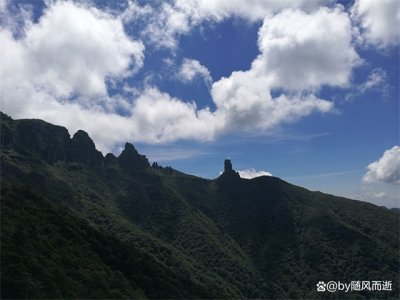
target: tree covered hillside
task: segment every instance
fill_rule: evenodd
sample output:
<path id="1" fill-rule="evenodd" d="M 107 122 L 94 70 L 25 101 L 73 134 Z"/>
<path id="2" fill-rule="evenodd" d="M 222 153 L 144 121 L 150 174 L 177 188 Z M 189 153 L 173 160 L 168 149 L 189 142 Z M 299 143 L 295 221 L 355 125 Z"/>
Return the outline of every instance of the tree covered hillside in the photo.
<path id="1" fill-rule="evenodd" d="M 341 297 L 399 298 L 399 212 L 390 210 L 367 203 L 306 190 L 275 177 L 260 177 L 249 180 L 242 178 L 229 166 L 219 178 L 210 180 L 185 174 L 171 168 L 152 164 L 129 143 L 118 157 L 112 154 L 102 155 L 86 132 L 79 131 L 71 138 L 67 129 L 38 120 L 14 120 L 1 113 L 1 290 L 3 298 L 301 298 Z M 394 290 L 384 292 L 320 293 L 316 291 L 316 282 L 332 280 L 348 282 L 352 280 L 392 280 Z"/>

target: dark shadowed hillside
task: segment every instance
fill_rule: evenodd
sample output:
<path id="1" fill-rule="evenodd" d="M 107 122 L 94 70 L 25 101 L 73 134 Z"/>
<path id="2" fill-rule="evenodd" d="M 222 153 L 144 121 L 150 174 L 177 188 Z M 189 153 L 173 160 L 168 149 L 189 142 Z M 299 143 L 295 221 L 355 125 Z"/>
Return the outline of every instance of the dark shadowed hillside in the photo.
<path id="1" fill-rule="evenodd" d="M 168 167 L 153 165 L 128 142 L 118 158 L 112 154 L 102 155 L 86 132 L 80 130 L 71 137 L 66 129 L 40 120 L 14 120 L 1 113 L 1 291 L 4 298 L 292 298 L 399 298 L 399 212 L 383 208 L 367 203 L 306 190 L 275 177 L 260 177 L 249 180 L 241 178 L 226 161 L 225 172 L 213 181 L 185 174 Z M 377 292 L 367 291 L 347 293 L 321 293 L 316 291 L 316 282 L 332 280 L 346 282 L 354 280 L 390 280 L 393 284 L 393 291 Z"/>

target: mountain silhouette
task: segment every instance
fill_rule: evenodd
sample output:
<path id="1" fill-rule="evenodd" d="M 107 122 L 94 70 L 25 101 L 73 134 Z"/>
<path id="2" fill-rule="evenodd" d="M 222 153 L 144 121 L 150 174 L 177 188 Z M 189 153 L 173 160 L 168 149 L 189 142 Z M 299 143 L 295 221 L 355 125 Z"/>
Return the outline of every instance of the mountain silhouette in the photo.
<path id="1" fill-rule="evenodd" d="M 368 203 L 307 190 L 270 175 L 244 180 L 234 169 L 230 160 L 225 160 L 223 173 L 214 180 L 200 178 L 149 162 L 146 156 L 139 154 L 133 145 L 128 143 L 118 158 L 112 154 L 102 155 L 86 132 L 80 130 L 71 137 L 66 129 L 40 120 L 14 120 L 1 112 L 1 292 L 3 298 L 206 298 L 211 299 L 266 298 L 399 298 L 399 211 L 391 210 Z M 360 291 L 349 294 L 317 292 L 316 285 L 319 281 L 339 281 L 348 283 L 356 280 L 392 281 L 392 291 Z"/>

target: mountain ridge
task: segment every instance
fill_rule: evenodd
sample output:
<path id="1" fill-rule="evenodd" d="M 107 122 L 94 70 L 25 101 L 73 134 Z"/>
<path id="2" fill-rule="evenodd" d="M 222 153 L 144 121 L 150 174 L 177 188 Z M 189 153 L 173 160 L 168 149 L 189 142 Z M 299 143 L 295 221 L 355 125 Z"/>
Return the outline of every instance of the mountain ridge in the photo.
<path id="1" fill-rule="evenodd" d="M 86 131 L 79 130 L 71 136 L 66 128 L 58 125 L 54 125 L 45 121 L 38 119 L 21 119 L 16 121 L 15 128 L 18 139 L 10 138 L 10 125 L 14 120 L 4 113 L 0 112 L 0 117 L 3 121 L 1 140 L 2 146 L 15 147 L 23 147 L 36 154 L 42 159 L 49 163 L 54 163 L 58 161 L 74 162 L 83 163 L 89 166 L 96 167 L 102 166 L 106 160 L 107 156 L 109 161 L 115 155 L 109 152 L 104 156 L 96 147 L 93 141 Z M 117 158 L 124 167 L 142 168 L 149 167 L 150 165 L 146 156 L 140 155 L 132 144 L 126 142 L 125 148 Z"/>
<path id="2" fill-rule="evenodd" d="M 233 169 L 230 162 L 225 161 L 225 172 L 215 180 L 196 177 L 156 164 L 150 165 L 146 157 L 138 153 L 132 144 L 126 144 L 124 154 L 117 157 L 111 154 L 99 156 L 89 136 L 82 131 L 71 138 L 65 128 L 38 120 L 14 120 L 1 113 L 1 156 L 2 206 L 16 215 L 21 209 L 12 205 L 15 200 L 24 203 L 31 198 L 38 197 L 61 212 L 68 210 L 79 219 L 85 220 L 90 228 L 107 236 L 112 236 L 123 243 L 112 251 L 120 253 L 122 248 L 150 255 L 151 259 L 138 267 L 138 275 L 151 265 L 160 263 L 169 273 L 171 289 L 157 289 L 151 295 L 145 276 L 134 281 L 129 273 L 121 273 L 127 284 L 115 290 L 102 288 L 100 294 L 91 294 L 76 284 L 70 283 L 69 289 L 78 297 L 109 297 L 114 293 L 131 297 L 208 298 L 319 298 L 315 285 L 320 280 L 360 280 L 380 278 L 393 281 L 394 291 L 381 294 L 358 292 L 353 294 L 368 298 L 396 298 L 398 294 L 398 278 L 399 213 L 367 203 L 310 191 L 290 184 L 276 177 L 266 176 L 243 180 Z M 100 259 L 92 262 L 102 270 L 107 268 L 116 273 L 119 267 L 97 252 L 85 248 L 79 250 L 84 257 L 99 255 Z M 31 257 L 18 258 L 29 274 L 30 286 L 42 287 L 48 284 L 31 270 Z M 19 247 L 3 236 L 18 235 L 12 219 L 2 220 L 2 242 L 6 241 L 6 247 Z M 39 209 L 32 207 L 32 218 L 40 223 L 46 221 L 49 216 L 41 214 Z M 63 296 L 66 287 L 61 284 L 51 289 L 47 297 L 58 293 Z M 2 257 L 2 263 L 7 269 L 15 263 L 16 257 Z M 34 257 L 42 257 L 41 248 L 33 248 L 29 254 Z M 189 280 L 178 288 L 176 279 L 182 274 Z M 52 231 L 47 243 L 57 240 L 57 233 Z M 73 277 L 66 268 L 64 275 L 73 282 Z M 29 296 L 44 295 L 31 289 Z M 86 270 L 88 278 L 95 278 L 92 271 Z M 26 237 L 22 237 L 28 245 L 33 242 Z M 189 293 L 194 286 L 199 293 Z M 69 146 L 76 135 L 74 147 Z M 26 193 L 12 192 L 27 189 Z M 79 222 L 64 220 L 65 226 L 70 222 Z M 66 258 L 73 259 L 75 255 L 71 254 Z M 156 280 L 168 280 L 162 276 Z"/>

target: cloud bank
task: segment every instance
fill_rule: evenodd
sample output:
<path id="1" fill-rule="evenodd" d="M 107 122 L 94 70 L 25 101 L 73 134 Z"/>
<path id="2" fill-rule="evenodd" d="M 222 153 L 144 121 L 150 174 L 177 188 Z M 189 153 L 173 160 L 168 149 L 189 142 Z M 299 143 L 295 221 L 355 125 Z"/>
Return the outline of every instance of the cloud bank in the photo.
<path id="1" fill-rule="evenodd" d="M 2 47 L 0 54 L 0 109 L 16 118 L 40 118 L 66 127 L 72 132 L 81 129 L 87 130 L 102 151 L 109 151 L 123 141 L 154 143 L 167 143 L 182 139 L 209 141 L 223 134 L 258 130 L 267 131 L 287 123 L 294 122 L 313 113 L 326 113 L 334 110 L 334 103 L 317 95 L 324 86 L 345 88 L 351 83 L 352 71 L 362 62 L 354 47 L 354 42 L 357 37 L 349 15 L 342 6 L 318 7 L 332 1 L 272 1 L 250 0 L 251 4 L 240 1 L 178 0 L 153 6 L 141 6 L 132 0 L 123 12 L 105 12 L 96 8 L 70 1 L 51 1 L 36 24 L 30 20 L 30 13 L 21 13 L 19 22 L 12 22 L 13 14 L 7 11 L 7 5 L 1 5 L 1 16 L 7 16 L 0 29 L 0 43 Z M 155 39 L 160 47 L 176 47 L 179 36 L 206 22 L 218 22 L 235 16 L 251 22 L 262 22 L 257 41 L 259 52 L 248 70 L 238 70 L 213 82 L 209 70 L 197 60 L 185 58 L 176 73 L 182 82 L 189 82 L 202 77 L 209 86 L 214 108 L 198 108 L 196 101 L 188 102 L 165 93 L 156 86 L 145 84 L 143 88 L 133 88 L 124 84 L 124 91 L 131 90 L 135 93 L 109 92 L 110 88 L 128 78 L 133 78 L 144 65 L 145 45 Z M 351 16 L 362 22 L 372 10 L 358 0 Z M 134 39 L 126 33 L 126 25 L 137 20 L 147 25 Z M 373 73 L 364 88 L 369 89 L 381 84 L 384 73 Z M 20 26 L 16 35 L 15 24 Z M 392 5 L 387 0 L 384 5 Z"/>
<path id="2" fill-rule="evenodd" d="M 29 117 L 42 118 L 48 121 L 65 126 L 73 132 L 81 128 L 89 132 L 101 150 L 108 151 L 121 141 L 127 140 L 137 142 L 159 143 L 172 142 L 180 139 L 211 140 L 220 135 L 238 130 L 270 129 L 281 124 L 295 121 L 316 111 L 327 112 L 333 108 L 333 104 L 310 93 L 302 94 L 283 94 L 275 98 L 270 95 L 272 87 L 277 86 L 274 74 L 279 71 L 279 66 L 268 67 L 267 50 L 263 42 L 270 32 L 264 27 L 260 29 L 259 45 L 261 53 L 250 70 L 233 72 L 231 76 L 214 82 L 211 93 L 216 107 L 213 111 L 207 107 L 198 110 L 196 102 L 186 102 L 162 92 L 157 87 L 147 86 L 131 99 L 118 94 L 110 96 L 107 89 L 109 84 L 132 75 L 143 66 L 145 48 L 140 40 L 134 40 L 125 33 L 123 25 L 124 17 L 109 14 L 94 8 L 70 2 L 55 2 L 48 7 L 37 23 L 27 22 L 20 37 L 15 37 L 7 26 L 1 27 L 0 40 L 2 47 L 0 73 L 4 79 L 1 83 L 1 109 L 17 118 Z M 211 77 L 207 69 L 196 60 L 184 59 L 179 73 L 183 79 L 189 81 L 200 75 L 210 83 Z M 339 12 L 333 10 L 324 13 L 336 21 L 335 16 L 341 17 Z M 289 14 L 293 19 L 309 17 L 294 11 Z M 273 48 L 274 55 L 283 55 L 287 48 Z M 282 35 L 297 34 L 294 29 L 287 31 L 282 27 Z M 275 17 L 264 21 L 272 24 L 281 18 L 279 14 Z M 340 21 L 336 27 L 343 28 Z"/>

